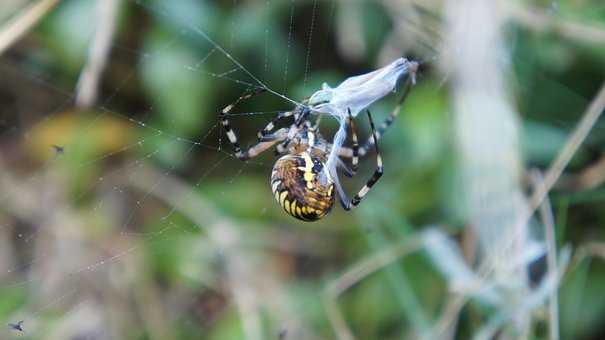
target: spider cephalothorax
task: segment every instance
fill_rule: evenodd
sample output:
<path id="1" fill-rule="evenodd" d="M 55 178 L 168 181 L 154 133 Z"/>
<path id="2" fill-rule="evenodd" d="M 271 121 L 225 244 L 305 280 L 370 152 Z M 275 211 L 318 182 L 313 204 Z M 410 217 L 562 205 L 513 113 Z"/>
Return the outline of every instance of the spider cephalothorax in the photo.
<path id="1" fill-rule="evenodd" d="M 244 150 L 240 146 L 237 136 L 230 126 L 228 117 L 231 110 L 240 102 L 264 91 L 263 89 L 247 92 L 222 110 L 219 116 L 228 138 L 235 150 L 235 156 L 242 160 L 247 160 L 276 145 L 276 153 L 281 156 L 274 165 L 271 177 L 272 192 L 277 201 L 288 214 L 303 221 L 317 221 L 330 212 L 337 196 L 344 209 L 348 210 L 357 206 L 382 175 L 383 171 L 382 161 L 378 147 L 378 140 L 398 115 L 401 104 L 407 93 L 409 85 L 400 102 L 378 129 L 374 126 L 369 110 L 368 115 L 372 134 L 363 145 L 359 145 L 352 114 L 350 109 L 346 121 L 350 132 L 352 146 L 333 145 L 325 140 L 318 131 L 318 122 L 313 125 L 310 119 L 313 105 L 306 101 L 298 105 L 291 111 L 281 112 L 258 133 L 258 143 Z M 347 176 L 352 177 L 357 171 L 359 157 L 365 156 L 372 148 L 376 151 L 376 168 L 373 175 L 353 198 L 349 201 L 338 179 L 337 168 L 343 171 Z M 290 126 L 277 129 L 277 122 L 290 117 L 294 118 Z M 415 72 L 418 64 L 409 62 L 409 72 Z M 347 166 L 341 158 L 351 158 L 351 168 Z M 334 167 L 329 165 L 333 155 L 337 155 Z M 408 85 L 412 84 L 414 78 L 410 77 Z M 364 83 L 360 80 L 354 83 Z"/>

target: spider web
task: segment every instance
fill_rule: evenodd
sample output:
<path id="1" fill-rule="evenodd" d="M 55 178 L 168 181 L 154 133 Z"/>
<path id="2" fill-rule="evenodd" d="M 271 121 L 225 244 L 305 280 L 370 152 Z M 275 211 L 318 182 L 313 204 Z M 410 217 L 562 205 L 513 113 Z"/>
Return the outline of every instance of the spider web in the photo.
<path id="1" fill-rule="evenodd" d="M 37 262 L 47 261 L 47 257 L 58 257 L 51 263 L 61 259 L 52 251 L 30 255 L 31 260 L 6 270 L 7 274 L 16 274 L 2 284 L 3 289 L 21 288 L 28 292 L 27 303 L 14 317 L 25 321 L 25 329 L 29 332 L 35 332 L 39 316 L 51 309 L 65 312 L 61 317 L 69 321 L 69 314 L 75 313 L 90 300 L 83 291 L 82 282 L 107 271 L 141 249 L 145 242 L 161 242 L 161 236 L 172 229 L 185 233 L 195 232 L 172 221 L 171 217 L 177 208 L 168 204 L 168 209 L 158 218 L 162 225 L 154 232 L 132 232 L 133 224 L 138 224 L 137 213 L 153 200 L 154 192 L 164 179 L 173 175 L 179 165 L 191 158 L 192 153 L 201 150 L 214 153 L 216 159 L 201 169 L 199 178 L 194 186 L 199 187 L 203 180 L 223 164 L 225 160 L 232 158 L 230 150 L 223 150 L 221 136 L 216 145 L 207 137 L 216 132 L 217 125 L 216 120 L 199 140 L 180 136 L 163 129 L 157 128 L 141 119 L 153 115 L 155 108 L 150 106 L 144 114 L 123 114 L 117 109 L 111 109 L 112 100 L 121 94 L 123 86 L 119 86 L 95 108 L 95 115 L 83 130 L 95 130 L 98 122 L 106 116 L 111 116 L 148 132 L 146 136 L 113 151 L 85 161 L 78 166 L 82 168 L 96 166 L 105 161 L 126 154 L 135 157 L 113 170 L 105 171 L 75 198 L 73 204 L 79 204 L 87 196 L 94 195 L 94 190 L 112 177 L 127 176 L 126 181 L 109 189 L 109 196 L 130 194 L 136 196 L 126 200 L 127 211 L 120 226 L 120 238 L 137 238 L 123 247 L 113 250 L 111 255 L 102 255 L 95 260 L 84 260 L 85 266 L 66 266 L 58 269 L 56 274 L 45 270 L 34 272 Z M 211 47 L 206 55 L 194 65 L 181 65 L 188 71 L 211 77 L 216 80 L 226 80 L 237 86 L 266 88 L 274 95 L 295 103 L 287 97 L 274 91 L 253 74 L 219 44 L 213 40 L 200 28 L 186 22 L 179 36 L 171 39 L 160 50 L 170 48 L 176 39 L 189 35 L 207 42 Z M 141 174 L 142 168 L 147 166 L 160 151 L 156 148 L 147 151 L 145 147 L 150 141 L 166 139 L 184 145 L 185 149 L 179 160 L 161 170 L 157 180 L 152 180 L 147 188 L 139 189 L 140 193 L 135 193 L 126 186 Z M 67 109 L 73 101 L 76 93 L 65 91 L 52 84 L 53 80 L 21 70 L 29 80 L 65 98 L 62 104 L 56 109 L 44 116 L 43 120 L 51 120 L 53 116 Z M 39 172 L 26 178 L 23 184 L 41 188 L 48 179 L 43 173 L 49 171 L 67 155 L 57 153 L 56 157 L 50 158 Z M 17 240 L 27 244 L 42 243 L 52 232 L 39 225 L 28 233 L 17 232 Z M 215 54 L 230 61 L 232 68 L 218 72 L 204 71 L 204 63 Z M 166 16 L 167 12 L 159 6 L 136 1 L 136 5 L 150 13 Z M 114 50 L 125 50 L 141 58 L 136 67 L 145 60 L 156 56 L 115 44 Z M 16 125 L 3 131 L 3 138 L 16 138 L 19 132 Z M 102 209 L 109 199 L 95 196 L 94 210 Z M 267 27 L 265 39 L 265 52 L 264 71 L 268 69 L 268 48 L 269 40 Z M 239 164 L 239 170 L 226 182 L 231 183 L 253 161 L 246 164 Z M 124 87 L 135 75 L 136 71 L 132 70 L 123 78 Z M 62 146 L 68 155 L 75 146 L 67 144 Z M 245 115 L 268 114 L 273 112 L 256 112 Z M 288 81 L 287 63 L 283 82 Z M 290 35 L 294 25 L 290 22 Z M 294 16 L 294 4 L 290 16 Z M 2 197 L 3 202 L 11 197 Z M 290 46 L 292 37 L 287 39 Z M 66 236 L 51 235 L 58 238 Z"/>
<path id="2" fill-rule="evenodd" d="M 150 21 L 165 20 L 174 25 L 167 38 L 152 53 L 139 46 L 126 46 L 117 38 L 113 40 L 111 58 L 128 56 L 134 60 L 131 69 L 119 74 L 118 86 L 102 90 L 96 105 L 82 115 L 86 117 L 77 127 L 79 136 L 93 135 L 104 129 L 124 129 L 137 137 L 118 143 L 111 150 L 72 156 L 80 151 L 82 138 L 66 143 L 57 141 L 47 146 L 47 154 L 38 163 L 22 165 L 25 157 L 3 158 L 1 165 L 4 169 L 25 168 L 17 173 L 9 171 L 4 175 L 3 184 L 10 183 L 14 186 L 5 186 L 0 198 L 15 215 L 3 212 L 0 229 L 12 230 L 15 239 L 12 247 L 3 247 L 4 269 L 0 289 L 21 296 L 21 301 L 6 323 L 24 320 L 24 329 L 30 334 L 42 334 L 44 323 L 54 319 L 61 325 L 51 331 L 56 336 L 66 338 L 79 336 L 86 339 L 109 338 L 112 332 L 117 332 L 105 310 L 107 301 L 136 288 L 148 251 L 160 257 L 174 249 L 161 247 L 169 238 L 180 237 L 195 239 L 198 244 L 186 265 L 195 267 L 195 261 L 215 262 L 203 249 L 209 239 L 232 281 L 248 277 L 237 257 L 243 253 L 233 247 L 233 239 L 242 237 L 237 228 L 220 219 L 220 211 L 213 202 L 207 202 L 198 194 L 209 177 L 220 175 L 225 186 L 234 186 L 240 177 L 248 171 L 262 171 L 268 174 L 272 163 L 263 158 L 242 162 L 236 159 L 213 113 L 208 113 L 206 125 L 200 133 L 183 134 L 169 123 L 158 124 L 156 117 L 160 109 L 145 102 L 134 111 L 124 111 L 124 95 L 138 85 L 138 72 L 145 63 L 157 59 L 183 41 L 194 41 L 202 51 L 195 62 L 179 64 L 182 73 L 202 77 L 223 88 L 264 88 L 275 99 L 276 107 L 263 111 L 236 111 L 234 120 L 241 130 L 241 121 L 263 116 L 259 128 L 281 110 L 291 108 L 301 97 L 287 94 L 294 85 L 293 79 L 298 77 L 303 87 L 291 93 L 310 95 L 317 87 L 311 78 L 314 52 L 321 54 L 320 60 L 329 55 L 329 43 L 320 30 L 328 19 L 328 29 L 334 27 L 335 3 L 323 6 L 316 0 L 304 7 L 294 0 L 288 3 L 285 27 L 286 51 L 276 58 L 271 49 L 271 36 L 279 27 L 268 24 L 257 38 L 263 57 L 256 65 L 245 65 L 243 56 L 235 55 L 242 32 L 237 17 L 232 16 L 228 34 L 210 33 L 183 13 L 175 13 L 165 3 L 131 0 L 125 4 L 132 10 L 144 13 Z M 62 118 L 72 107 L 76 95 L 74 79 L 55 79 L 52 72 L 39 72 L 25 63 L 16 64 L 16 75 L 30 87 L 58 99 L 56 107 L 40 109 L 44 114 L 36 121 L 22 121 L 15 115 L 4 118 L 0 138 L 5 145 L 29 141 L 37 128 Z M 270 16 L 276 0 L 268 0 L 253 8 L 266 17 Z M 156 325 L 138 325 L 162 338 L 171 332 Z M 148 291 L 128 296 L 134 306 L 145 302 Z M 217 277 L 196 280 L 197 285 L 214 287 Z M 237 98 L 224 96 L 215 101 L 218 109 Z M 74 190 L 71 176 L 81 173 L 93 173 L 78 181 Z M 245 294 L 245 288 L 232 283 L 232 295 Z M 245 10 L 244 6 L 254 6 L 233 0 L 233 10 Z M 266 205 L 260 214 L 276 207 L 269 194 Z M 89 233 L 100 233 L 104 241 L 95 243 Z M 242 321 L 245 333 L 255 333 L 254 327 Z M 184 309 L 170 321 L 184 319 L 188 309 Z M 243 139 L 254 134 L 256 129 L 240 131 Z M 268 79 L 274 69 L 280 69 L 281 77 Z M 163 315 L 150 313 L 145 316 L 155 321 Z M 198 276 L 200 269 L 188 269 L 191 277 Z M 13 262 L 8 251 L 21 252 Z M 237 305 L 244 313 L 249 307 L 245 302 Z M 164 151 L 165 145 L 173 146 L 174 153 Z M 104 221 L 100 215 L 114 213 Z M 119 233 L 108 232 L 102 228 L 116 229 Z M 81 216 L 83 209 L 91 216 Z"/>

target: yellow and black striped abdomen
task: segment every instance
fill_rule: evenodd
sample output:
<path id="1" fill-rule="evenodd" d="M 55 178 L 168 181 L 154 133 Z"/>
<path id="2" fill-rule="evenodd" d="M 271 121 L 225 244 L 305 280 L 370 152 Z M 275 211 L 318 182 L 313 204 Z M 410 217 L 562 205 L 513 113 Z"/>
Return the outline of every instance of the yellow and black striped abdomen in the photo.
<path id="1" fill-rule="evenodd" d="M 304 152 L 294 155 L 286 155 L 282 157 L 276 162 L 272 172 L 271 181 L 272 191 L 274 196 L 277 201 L 287 213 L 296 218 L 305 221 L 315 221 L 320 219 L 329 213 L 335 201 L 334 188 L 333 182 L 321 183 L 319 176 L 323 168 L 323 163 L 318 157 L 312 156 L 308 152 Z"/>

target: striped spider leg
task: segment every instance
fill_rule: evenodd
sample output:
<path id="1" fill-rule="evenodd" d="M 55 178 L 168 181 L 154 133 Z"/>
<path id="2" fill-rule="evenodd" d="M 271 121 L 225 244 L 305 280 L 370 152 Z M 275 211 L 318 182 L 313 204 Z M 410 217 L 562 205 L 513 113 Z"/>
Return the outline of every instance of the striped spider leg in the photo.
<path id="1" fill-rule="evenodd" d="M 273 133 L 271 133 L 275 128 L 277 122 L 293 115 L 296 117 L 295 111 L 281 112 L 261 130 L 257 133 L 258 142 L 244 151 L 241 147 L 235 132 L 231 127 L 228 117 L 229 113 L 240 103 L 266 91 L 265 89 L 256 89 L 258 90 L 247 91 L 232 103 L 223 108 L 219 114 L 219 118 L 221 119 L 221 123 L 226 132 L 228 138 L 235 150 L 235 156 L 241 160 L 247 160 L 254 157 L 278 143 L 287 139 L 287 135 L 288 129 L 282 128 Z"/>
<path id="2" fill-rule="evenodd" d="M 349 201 L 341 185 L 337 179 L 336 184 L 339 195 L 340 203 L 345 210 L 350 210 L 358 206 L 361 201 L 376 182 L 380 179 L 384 172 L 381 154 L 380 153 L 377 140 L 378 139 L 376 130 L 369 110 L 366 109 L 372 133 L 373 144 L 375 148 L 376 156 L 376 162 L 377 166 L 372 176 L 355 196 Z M 351 170 L 354 175 L 358 168 L 358 156 L 360 148 L 358 144 L 356 131 L 352 116 L 349 110 L 349 116 L 348 120 L 353 144 L 352 148 L 347 148 L 351 151 L 352 164 L 352 168 Z"/>
<path id="3" fill-rule="evenodd" d="M 411 88 L 415 81 L 414 77 L 410 77 L 406 82 L 402 96 L 393 110 L 376 131 L 369 109 L 367 111 L 372 133 L 366 142 L 361 147 L 359 144 L 354 121 L 350 110 L 348 110 L 348 122 L 351 135 L 352 147 L 340 147 L 339 154 L 340 157 L 351 158 L 351 169 L 348 169 L 342 161 L 339 163 L 349 177 L 355 175 L 358 169 L 359 157 L 365 156 L 373 145 L 377 155 L 377 167 L 373 175 L 370 179 L 354 197 L 349 203 L 340 182 L 336 181 L 337 191 L 338 189 L 341 204 L 346 211 L 357 206 L 375 183 L 379 180 L 383 173 L 383 169 L 382 158 L 379 152 L 378 141 L 386 131 L 393 123 L 397 117 L 406 98 L 409 93 Z"/>
<path id="4" fill-rule="evenodd" d="M 399 114 L 402 106 L 410 91 L 411 87 L 413 84 L 412 80 L 408 80 L 405 85 L 402 96 L 393 110 L 385 120 L 381 124 L 376 131 L 376 141 L 380 140 L 388 128 L 392 125 Z M 355 152 L 354 143 L 352 147 L 342 147 L 339 151 L 339 156 L 352 159 L 352 163 L 358 162 L 358 157 L 364 157 L 370 150 L 375 142 L 374 136 L 372 135 L 360 146 L 357 152 L 357 158 L 354 154 Z M 350 116 L 349 119 L 353 119 Z"/>

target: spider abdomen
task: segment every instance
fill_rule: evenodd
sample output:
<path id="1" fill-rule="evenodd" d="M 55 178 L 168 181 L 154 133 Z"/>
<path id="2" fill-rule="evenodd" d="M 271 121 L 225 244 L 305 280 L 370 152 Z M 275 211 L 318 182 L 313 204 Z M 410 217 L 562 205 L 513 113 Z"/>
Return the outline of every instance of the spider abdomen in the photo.
<path id="1" fill-rule="evenodd" d="M 272 191 L 276 200 L 288 214 L 298 219 L 305 221 L 315 221 L 320 219 L 329 213 L 335 201 L 334 188 L 333 182 L 329 180 L 321 181 L 320 176 L 324 165 L 322 160 L 318 156 L 311 155 L 307 152 L 302 152 L 298 154 L 289 154 L 278 159 L 274 166 L 271 178 Z"/>

